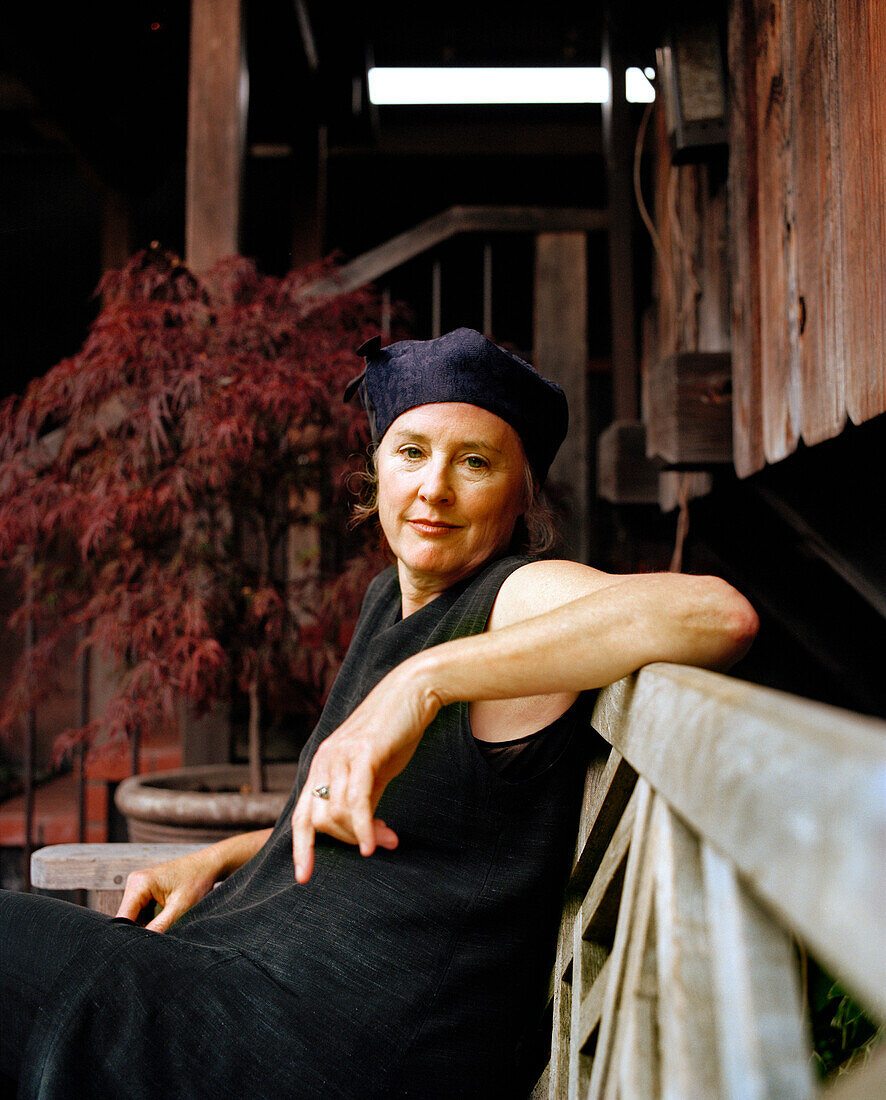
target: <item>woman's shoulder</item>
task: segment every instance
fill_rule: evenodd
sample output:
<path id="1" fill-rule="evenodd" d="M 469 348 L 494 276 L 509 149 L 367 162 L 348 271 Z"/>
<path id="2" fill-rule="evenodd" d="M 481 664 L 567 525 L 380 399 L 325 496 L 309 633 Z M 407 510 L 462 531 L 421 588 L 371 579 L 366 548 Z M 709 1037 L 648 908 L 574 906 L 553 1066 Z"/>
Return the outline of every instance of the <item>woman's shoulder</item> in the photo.
<path id="1" fill-rule="evenodd" d="M 489 621 L 489 629 L 498 629 L 547 612 L 620 581 L 620 577 L 568 559 L 524 560 L 506 577 L 499 590 Z"/>

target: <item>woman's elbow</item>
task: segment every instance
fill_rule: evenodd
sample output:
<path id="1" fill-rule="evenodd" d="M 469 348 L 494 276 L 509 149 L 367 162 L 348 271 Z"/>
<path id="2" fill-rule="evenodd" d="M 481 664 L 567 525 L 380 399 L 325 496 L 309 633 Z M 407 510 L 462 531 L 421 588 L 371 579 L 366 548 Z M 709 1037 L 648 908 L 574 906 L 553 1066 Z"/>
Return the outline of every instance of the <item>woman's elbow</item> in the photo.
<path id="1" fill-rule="evenodd" d="M 747 653 L 759 630 L 759 617 L 750 602 L 730 584 L 720 578 L 712 577 L 707 579 L 711 586 L 720 652 L 717 656 L 715 667 L 727 669 Z"/>

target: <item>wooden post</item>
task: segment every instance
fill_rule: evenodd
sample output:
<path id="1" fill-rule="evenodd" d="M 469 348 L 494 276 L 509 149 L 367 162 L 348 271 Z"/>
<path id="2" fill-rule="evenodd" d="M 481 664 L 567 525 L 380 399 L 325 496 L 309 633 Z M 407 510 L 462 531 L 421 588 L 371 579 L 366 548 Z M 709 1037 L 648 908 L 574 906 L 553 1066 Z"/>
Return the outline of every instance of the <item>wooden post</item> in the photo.
<path id="1" fill-rule="evenodd" d="M 612 337 L 613 419 L 630 421 L 639 418 L 636 351 L 632 238 L 633 199 L 632 188 L 632 145 L 629 132 L 628 108 L 625 93 L 625 59 L 617 34 L 610 25 L 604 31 L 602 59 L 610 79 L 610 95 L 602 110 L 604 152 L 606 161 L 609 215 L 609 246 Z"/>
<path id="2" fill-rule="evenodd" d="M 564 233 L 539 233 L 536 239 L 534 307 L 534 365 L 540 373 L 558 383 L 566 393 L 570 411 L 569 433 L 551 469 L 550 480 L 555 497 L 562 500 L 567 512 L 564 530 L 567 554 L 579 561 L 588 561 L 588 449 L 586 415 L 587 323 L 586 237 L 582 232 Z"/>
<path id="3" fill-rule="evenodd" d="M 186 209 L 186 261 L 193 270 L 201 272 L 218 260 L 239 251 L 240 201 L 248 94 L 248 76 L 245 63 L 240 0 L 192 0 Z"/>

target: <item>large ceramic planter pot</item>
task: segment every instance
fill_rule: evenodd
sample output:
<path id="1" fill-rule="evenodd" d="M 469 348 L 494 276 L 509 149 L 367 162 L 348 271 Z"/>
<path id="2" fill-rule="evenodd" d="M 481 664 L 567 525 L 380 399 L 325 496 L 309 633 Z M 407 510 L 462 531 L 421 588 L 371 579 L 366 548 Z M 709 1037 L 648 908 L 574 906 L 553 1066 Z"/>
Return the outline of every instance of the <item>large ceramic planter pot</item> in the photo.
<path id="1" fill-rule="evenodd" d="M 297 764 L 269 764 L 264 769 L 268 790 L 258 793 L 241 793 L 248 788 L 248 765 L 204 765 L 130 777 L 121 783 L 115 795 L 116 805 L 127 821 L 130 842 L 166 842 L 205 841 L 209 843 L 240 833 L 268 827 L 274 824 L 286 801 L 296 775 Z"/>

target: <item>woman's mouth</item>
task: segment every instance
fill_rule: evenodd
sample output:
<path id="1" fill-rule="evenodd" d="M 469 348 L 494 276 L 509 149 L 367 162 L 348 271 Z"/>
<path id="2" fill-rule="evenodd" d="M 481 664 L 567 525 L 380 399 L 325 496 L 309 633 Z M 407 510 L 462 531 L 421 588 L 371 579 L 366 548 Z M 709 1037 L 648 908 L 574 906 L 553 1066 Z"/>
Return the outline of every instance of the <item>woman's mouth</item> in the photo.
<path id="1" fill-rule="evenodd" d="M 450 531 L 458 529 L 456 525 L 437 520 L 417 518 L 407 520 L 408 524 L 417 532 L 428 535 L 444 535 Z"/>

